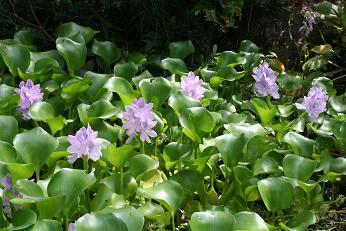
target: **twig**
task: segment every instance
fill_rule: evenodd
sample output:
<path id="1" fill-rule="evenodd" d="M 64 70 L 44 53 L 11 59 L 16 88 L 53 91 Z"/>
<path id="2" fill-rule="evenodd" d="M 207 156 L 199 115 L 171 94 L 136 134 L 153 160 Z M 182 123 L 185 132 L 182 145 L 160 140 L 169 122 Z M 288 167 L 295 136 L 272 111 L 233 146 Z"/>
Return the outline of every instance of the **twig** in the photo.
<path id="1" fill-rule="evenodd" d="M 36 15 L 32 7 L 31 1 L 29 0 L 28 0 L 31 13 L 35 20 L 38 25 L 38 26 L 43 33 L 47 36 L 47 39 L 48 37 L 50 41 L 55 42 L 55 40 L 43 27 Z"/>

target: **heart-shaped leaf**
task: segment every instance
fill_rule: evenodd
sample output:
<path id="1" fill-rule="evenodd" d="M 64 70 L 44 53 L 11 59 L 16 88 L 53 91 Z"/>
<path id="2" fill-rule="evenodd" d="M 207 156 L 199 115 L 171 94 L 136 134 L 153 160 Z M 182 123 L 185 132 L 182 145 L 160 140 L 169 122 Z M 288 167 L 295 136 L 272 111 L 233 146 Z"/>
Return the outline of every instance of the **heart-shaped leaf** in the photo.
<path id="1" fill-rule="evenodd" d="M 37 102 L 32 105 L 29 110 L 29 116 L 33 119 L 37 121 L 45 121 L 49 118 L 53 118 L 55 115 L 55 111 L 52 105 L 46 102 Z"/>
<path id="2" fill-rule="evenodd" d="M 107 214 L 100 213 L 96 213 L 94 214 L 86 214 L 78 219 L 76 222 L 76 230 L 81 231 L 115 231 L 113 230 L 122 231 L 128 231 L 127 227 L 125 223 L 122 219 L 111 213 L 105 213 Z"/>
<path id="3" fill-rule="evenodd" d="M 314 150 L 314 141 L 303 136 L 297 133 L 293 132 L 289 132 L 283 137 L 283 141 L 289 144 L 291 144 L 290 145 L 292 149 L 295 154 L 300 155 L 304 157 L 311 158 L 312 155 Z"/>
<path id="4" fill-rule="evenodd" d="M 176 58 L 166 58 L 161 61 L 161 65 L 163 69 L 168 70 L 173 74 L 177 74 L 181 75 L 188 72 L 186 65 L 183 60 Z"/>
<path id="5" fill-rule="evenodd" d="M 18 123 L 16 119 L 12 116 L 2 115 L 0 115 L 0 140 L 3 141 L 10 143 L 12 143 L 13 139 L 16 135 L 18 131 Z"/>
<path id="6" fill-rule="evenodd" d="M 56 148 L 58 145 L 57 139 L 53 137 L 40 127 L 36 127 L 36 128 L 26 131 L 17 135 L 14 140 L 14 146 L 24 161 L 24 162 L 32 165 L 37 175 L 39 173 L 41 168 L 45 163 L 48 159 L 51 154 Z"/>
<path id="7" fill-rule="evenodd" d="M 258 188 L 262 199 L 267 209 L 270 211 L 276 212 L 287 208 L 291 206 L 291 205 L 294 200 L 294 191 L 293 187 L 288 181 L 281 177 L 271 177 L 264 179 L 257 182 Z"/>
<path id="8" fill-rule="evenodd" d="M 4 44 L 0 42 L 0 55 L 1 55 L 4 62 L 13 76 L 17 76 L 18 74 L 18 69 L 22 70 L 20 71 L 25 71 L 28 67 L 30 63 L 30 53 L 28 49 L 24 46 L 15 44 L 11 45 L 7 44 Z"/>
<path id="9" fill-rule="evenodd" d="M 242 160 L 242 152 L 244 147 L 246 143 L 246 140 L 243 134 L 239 135 L 229 134 L 224 134 L 226 135 L 219 136 L 215 138 L 216 145 L 219 151 L 226 166 L 232 168 L 230 167 L 236 166 L 238 162 Z"/>
<path id="10" fill-rule="evenodd" d="M 252 212 L 243 211 L 235 214 L 234 213 L 234 217 L 236 221 L 235 228 L 235 230 L 239 230 L 256 231 L 269 231 L 269 229 L 266 224 L 264 220 L 256 213 Z"/>
<path id="11" fill-rule="evenodd" d="M 67 22 L 69 23 L 60 24 L 62 25 L 58 26 L 55 32 L 55 35 L 58 37 L 65 37 L 72 38 L 77 34 L 78 34 L 82 37 L 84 42 L 87 43 L 99 32 L 87 27 L 81 26 L 73 22 Z"/>
<path id="12" fill-rule="evenodd" d="M 108 41 L 99 41 L 95 39 L 93 44 L 91 48 L 91 51 L 95 54 L 101 57 L 103 61 L 104 61 L 106 65 L 109 65 L 113 63 L 120 58 L 120 51 L 118 47 L 117 47 L 115 43 Z"/>
<path id="13" fill-rule="evenodd" d="M 130 62 L 121 63 L 117 63 L 114 67 L 114 73 L 116 77 L 122 77 L 128 80 L 132 80 L 130 79 L 135 76 L 135 75 L 138 71 L 138 69 L 137 65 L 130 61 Z"/>
<path id="14" fill-rule="evenodd" d="M 282 164 L 284 173 L 285 173 L 285 176 L 292 178 L 297 179 L 304 182 L 310 179 L 316 167 L 318 162 L 317 161 L 291 154 L 287 155 L 286 155 L 284 159 Z"/>
<path id="15" fill-rule="evenodd" d="M 130 172 L 132 176 L 136 178 L 140 178 L 144 173 L 154 169 L 157 169 L 159 165 L 159 163 L 158 161 L 153 159 L 147 155 L 145 154 L 141 154 L 137 155 L 132 158 L 131 159 L 129 163 L 129 167 L 128 171 Z"/>
<path id="16" fill-rule="evenodd" d="M 185 41 L 173 42 L 169 43 L 169 56 L 172 58 L 178 58 L 183 59 L 189 55 L 190 54 L 195 52 L 195 48 L 190 39 L 189 41 Z"/>
<path id="17" fill-rule="evenodd" d="M 139 84 L 139 87 L 143 96 L 147 103 L 148 102 L 153 102 L 156 108 L 160 106 L 170 95 L 172 90 L 171 82 L 166 79 L 162 77 L 155 77 L 157 78 L 150 79 L 146 79 L 142 80 Z"/>
<path id="18" fill-rule="evenodd" d="M 233 215 L 229 213 L 221 211 L 206 211 L 202 212 L 197 212 L 193 213 L 191 219 L 189 223 L 192 231 L 211 231 L 209 230 L 218 231 L 222 231 L 226 230 L 233 231 L 236 221 Z"/>

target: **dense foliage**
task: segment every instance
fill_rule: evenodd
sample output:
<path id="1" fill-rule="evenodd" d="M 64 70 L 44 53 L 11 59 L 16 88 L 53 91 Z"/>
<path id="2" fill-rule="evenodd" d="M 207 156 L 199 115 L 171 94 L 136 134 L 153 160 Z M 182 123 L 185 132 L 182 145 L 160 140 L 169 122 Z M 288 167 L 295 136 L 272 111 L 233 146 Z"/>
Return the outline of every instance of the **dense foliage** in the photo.
<path id="1" fill-rule="evenodd" d="M 0 40 L 0 68 L 1 72 L 0 99 L 0 181 L 2 188 L 0 218 L 0 230 L 75 230 L 80 231 L 107 230 L 257 230 L 304 230 L 319 221 L 331 206 L 344 203 L 344 197 L 335 193 L 335 187 L 346 173 L 346 93 L 344 88 L 337 92 L 333 85 L 333 74 L 344 73 L 340 61 L 345 43 L 341 36 L 338 44 L 322 44 L 312 47 L 303 39 L 298 42 L 306 46 L 301 72 L 288 71 L 274 53 L 263 54 L 258 46 L 249 40 L 242 41 L 237 51 L 213 52 L 209 61 L 192 70 L 185 62 L 196 50 L 191 41 L 170 42 L 167 51 L 159 55 L 147 54 L 120 49 L 114 42 L 94 39 L 98 31 L 71 22 L 60 25 L 56 30 L 55 49 L 40 52 L 34 44 L 35 34 L 30 30 L 20 30 L 10 39 Z M 341 6 L 325 2 L 316 6 L 326 23 L 334 23 L 336 29 L 342 36 L 346 27 L 346 13 Z M 330 63 L 337 65 L 337 71 L 330 72 Z M 305 24 L 308 29 L 312 21 Z M 160 57 L 166 53 L 168 57 Z"/>

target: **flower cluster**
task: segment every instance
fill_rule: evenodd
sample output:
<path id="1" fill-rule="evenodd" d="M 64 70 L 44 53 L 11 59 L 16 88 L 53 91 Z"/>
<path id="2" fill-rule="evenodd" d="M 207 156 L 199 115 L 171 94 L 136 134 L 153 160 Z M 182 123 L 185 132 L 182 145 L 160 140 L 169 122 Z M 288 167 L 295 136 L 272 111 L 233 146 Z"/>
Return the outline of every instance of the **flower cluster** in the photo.
<path id="1" fill-rule="evenodd" d="M 298 109 L 301 109 L 306 111 L 311 121 L 314 122 L 316 121 L 320 113 L 325 112 L 328 98 L 328 96 L 322 87 L 313 87 L 308 91 L 308 96 L 304 96 L 303 102 L 301 103 L 302 104 L 298 103 L 295 104 Z"/>
<path id="2" fill-rule="evenodd" d="M 88 156 L 88 157 L 94 161 L 96 161 L 100 158 L 101 154 L 101 146 L 102 142 L 101 141 L 97 139 L 97 134 L 98 132 L 93 131 L 89 124 L 87 128 L 83 127 L 77 131 L 76 135 L 75 136 L 69 135 L 68 137 L 68 141 L 70 145 L 67 150 L 68 152 L 72 154 L 69 158 L 68 161 L 72 164 L 79 158 L 80 158 L 84 155 Z"/>
<path id="3" fill-rule="evenodd" d="M 40 88 L 40 84 L 38 84 L 34 85 L 30 78 L 27 82 L 21 81 L 17 90 L 16 88 L 16 93 L 19 94 L 20 98 L 20 104 L 19 109 L 21 112 L 25 120 L 29 120 L 30 118 L 31 117 L 27 114 L 32 104 L 42 101 L 43 97 L 43 93 L 41 93 Z"/>
<path id="4" fill-rule="evenodd" d="M 206 90 L 201 86 L 203 82 L 203 81 L 199 79 L 199 76 L 195 76 L 194 72 L 189 72 L 187 76 L 182 76 L 181 79 L 181 90 L 183 94 L 187 96 L 195 99 L 198 100 L 202 99 L 204 94 Z"/>
<path id="5" fill-rule="evenodd" d="M 0 181 L 1 186 L 2 184 L 3 190 L 2 200 L 3 202 L 3 210 L 7 217 L 12 218 L 12 212 L 10 203 L 10 199 L 8 197 L 6 192 L 9 191 L 11 191 L 14 197 L 20 197 L 20 194 L 16 190 L 12 188 L 12 179 L 10 175 L 8 174 L 1 178 Z M 16 210 L 21 208 L 21 206 L 15 204 L 14 209 L 16 209 Z"/>
<path id="6" fill-rule="evenodd" d="M 316 20 L 320 15 L 319 13 L 305 6 L 304 5 L 301 12 L 303 13 L 303 14 L 305 18 L 303 22 L 303 25 L 299 28 L 299 32 L 302 33 L 303 37 L 307 37 L 313 30 L 313 26 L 316 24 Z"/>
<path id="7" fill-rule="evenodd" d="M 276 83 L 277 77 L 275 71 L 271 69 L 267 63 L 262 63 L 264 64 L 261 64 L 257 67 L 253 68 L 253 78 L 255 79 L 254 90 L 257 96 L 259 97 L 263 97 L 269 95 L 270 95 L 274 98 L 277 99 L 280 97 L 278 93 L 279 88 L 277 84 Z"/>
<path id="8" fill-rule="evenodd" d="M 157 135 L 153 129 L 157 122 L 155 121 L 152 113 L 153 103 L 146 103 L 142 97 L 138 99 L 134 99 L 131 106 L 125 106 L 126 111 L 123 114 L 123 116 L 126 121 L 123 125 L 123 128 L 127 130 L 126 132 L 129 137 L 126 141 L 127 144 L 132 141 L 136 134 L 140 134 L 141 141 L 146 141 L 150 144 L 150 137 L 156 137 Z"/>

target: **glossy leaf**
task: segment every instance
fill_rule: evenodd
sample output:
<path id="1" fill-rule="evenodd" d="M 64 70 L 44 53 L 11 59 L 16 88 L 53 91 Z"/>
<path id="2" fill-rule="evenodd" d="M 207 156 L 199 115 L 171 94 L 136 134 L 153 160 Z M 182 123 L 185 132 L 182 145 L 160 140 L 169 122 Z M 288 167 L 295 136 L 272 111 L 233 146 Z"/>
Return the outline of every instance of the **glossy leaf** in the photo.
<path id="1" fill-rule="evenodd" d="M 40 218 L 51 219 L 52 219 L 60 214 L 59 213 L 63 210 L 65 201 L 65 196 L 63 195 L 61 196 L 57 196 L 47 197 L 41 198 L 43 199 L 36 200 L 36 206 L 38 210 L 40 217 Z"/>
<path id="2" fill-rule="evenodd" d="M 168 102 L 169 106 L 173 108 L 175 111 L 175 112 L 179 114 L 183 112 L 186 108 L 197 107 L 201 106 L 200 102 L 192 98 L 188 97 L 184 95 L 180 92 L 176 92 L 170 96 Z"/>
<path id="3" fill-rule="evenodd" d="M 111 213 L 105 213 L 107 214 L 99 213 L 95 213 L 93 214 L 86 214 L 80 218 L 76 221 L 76 230 L 81 231 L 115 231 L 113 230 L 122 231 L 128 231 L 126 224 L 119 218 L 115 215 Z"/>
<path id="4" fill-rule="evenodd" d="M 0 162 L 5 163 L 16 163 L 17 161 L 17 152 L 14 147 L 10 144 L 6 142 L 0 141 L 0 154 L 1 152 L 0 158 Z"/>
<path id="5" fill-rule="evenodd" d="M 298 156 L 297 155 L 289 154 L 288 156 L 287 154 L 283 160 L 283 170 L 286 176 L 292 178 L 300 180 L 305 182 L 305 181 L 309 180 L 312 175 L 313 174 L 318 162 L 315 160 L 313 160 Z"/>
<path id="6" fill-rule="evenodd" d="M 246 143 L 246 140 L 243 134 L 238 135 L 230 134 L 224 134 L 226 135 L 219 136 L 215 138 L 216 145 L 219 151 L 226 166 L 231 168 L 232 166 L 236 166 L 238 162 L 242 160 L 242 155 L 243 149 Z"/>
<path id="7" fill-rule="evenodd" d="M 122 145 L 124 146 L 117 147 L 109 146 L 108 148 L 108 152 L 107 157 L 109 162 L 116 167 L 119 168 L 123 167 L 124 163 L 132 156 L 133 147 L 130 145 Z"/>
<path id="8" fill-rule="evenodd" d="M 128 231 L 136 231 L 143 230 L 144 222 L 144 216 L 135 209 L 134 207 L 130 206 L 131 207 L 127 207 L 119 209 L 112 211 L 112 213 L 122 220 L 126 225 Z"/>
<path id="9" fill-rule="evenodd" d="M 85 45 L 74 41 L 68 38 L 64 37 L 58 37 L 56 41 L 56 47 L 59 53 L 64 59 L 65 60 L 68 67 L 69 72 L 73 74 L 75 71 L 81 68 L 85 65 L 86 55 L 87 49 Z"/>
<path id="10" fill-rule="evenodd" d="M 109 65 L 113 63 L 120 58 L 120 51 L 118 47 L 117 47 L 115 43 L 108 41 L 99 41 L 95 39 L 93 44 L 91 48 L 91 51 L 95 54 L 101 57 L 103 61 L 104 61 L 106 65 Z"/>
<path id="11" fill-rule="evenodd" d="M 140 178 L 142 174 L 151 170 L 158 168 L 159 164 L 159 162 L 158 161 L 153 159 L 145 154 L 139 154 L 130 159 L 128 172 L 132 173 L 130 174 L 136 178 Z"/>
<path id="12" fill-rule="evenodd" d="M 314 141 L 303 136 L 297 133 L 293 132 L 289 132 L 283 137 L 283 141 L 289 144 L 290 144 L 292 149 L 295 154 L 300 155 L 304 157 L 311 158 L 312 155 L 314 150 Z"/>
<path id="13" fill-rule="evenodd" d="M 27 197 L 35 199 L 38 198 L 42 198 L 44 197 L 43 192 L 39 185 L 29 180 L 23 179 L 24 180 L 19 180 L 16 182 L 14 187 L 18 192 Z"/>
<path id="14" fill-rule="evenodd" d="M 265 157 L 262 158 L 257 160 L 254 165 L 253 169 L 254 173 L 252 174 L 256 175 L 263 174 L 268 174 L 276 172 L 279 170 L 279 165 L 275 159 L 274 158 L 265 156 Z"/>
<path id="15" fill-rule="evenodd" d="M 271 177 L 264 179 L 257 182 L 258 188 L 262 199 L 267 209 L 270 211 L 276 212 L 287 208 L 290 207 L 294 200 L 294 193 L 293 186 L 287 181 L 284 178 L 280 177 Z"/>
<path id="16" fill-rule="evenodd" d="M 262 100 L 257 98 L 255 98 L 250 100 L 251 103 L 255 108 L 260 118 L 263 125 L 267 125 L 271 123 L 275 115 L 277 110 L 274 108 L 270 108 L 265 101 Z"/>
<path id="17" fill-rule="evenodd" d="M 0 140 L 3 141 L 10 143 L 12 143 L 12 142 L 18 131 L 18 123 L 16 119 L 12 116 L 2 115 L 0 115 Z"/>
<path id="18" fill-rule="evenodd" d="M 55 115 L 55 111 L 52 105 L 46 102 L 37 102 L 32 105 L 29 110 L 29 116 L 33 119 L 37 121 L 45 121 L 49 118 L 53 118 Z"/>
<path id="19" fill-rule="evenodd" d="M 90 107 L 88 111 L 88 117 L 93 117 L 97 118 L 106 119 L 111 117 L 115 115 L 116 111 L 115 109 L 116 109 L 109 101 L 103 100 L 98 100 L 100 101 L 95 101 Z"/>
<path id="20" fill-rule="evenodd" d="M 41 128 L 37 126 L 36 128 L 24 132 L 17 135 L 14 140 L 14 146 L 22 158 L 25 162 L 32 165 L 36 173 L 39 174 L 41 168 L 45 163 L 48 159 L 51 154 L 56 148 L 58 144 L 57 140 Z"/>
<path id="21" fill-rule="evenodd" d="M 266 224 L 265 222 L 257 213 L 253 212 L 242 211 L 233 215 L 236 221 L 235 228 L 235 230 L 239 230 L 256 231 L 269 231 L 269 229 Z"/>
<path id="22" fill-rule="evenodd" d="M 170 95 L 172 90 L 171 82 L 166 79 L 162 77 L 155 77 L 157 78 L 150 79 L 146 79 L 142 80 L 139 84 L 139 87 L 144 98 L 146 102 L 153 102 L 156 108 L 160 106 Z"/>
<path id="23" fill-rule="evenodd" d="M 149 198 L 154 199 L 158 201 L 164 205 L 171 213 L 174 213 L 181 205 L 184 199 L 184 191 L 182 187 L 179 183 L 176 182 L 171 180 L 167 180 L 154 186 L 154 187 L 143 190 L 142 189 L 140 193 Z"/>
<path id="24" fill-rule="evenodd" d="M 15 228 L 15 230 L 20 230 L 28 227 L 36 223 L 37 219 L 37 215 L 36 214 L 33 210 L 29 209 L 23 209 L 16 211 L 13 216 L 13 222 L 12 220 L 13 225 Z"/>
<path id="25" fill-rule="evenodd" d="M 181 75 L 188 72 L 186 65 L 183 60 L 176 58 L 166 58 L 161 61 L 162 62 L 161 65 L 163 69 L 168 70 L 173 74 L 177 74 Z"/>
<path id="26" fill-rule="evenodd" d="M 240 45 L 240 46 L 239 50 L 245 52 L 250 52 L 248 53 L 256 52 L 260 51 L 260 49 L 256 44 L 249 40 L 243 40 Z"/>
<path id="27" fill-rule="evenodd" d="M 32 231 L 42 231 L 46 230 L 53 231 L 63 231 L 61 224 L 58 221 L 54 220 L 42 219 L 44 220 L 38 220 L 36 224 L 29 230 Z"/>
<path id="28" fill-rule="evenodd" d="M 81 26 L 73 22 L 69 22 L 67 23 L 62 24 L 56 29 L 55 33 L 57 37 L 64 37 L 73 38 L 76 34 L 80 34 L 82 37 L 84 42 L 87 43 L 99 32 L 87 27 Z"/>
<path id="29" fill-rule="evenodd" d="M 4 62 L 13 76 L 17 76 L 18 74 L 18 69 L 22 70 L 20 71 L 25 71 L 28 67 L 30 63 L 30 53 L 28 49 L 24 46 L 15 44 L 11 45 L 7 44 L 4 44 L 0 42 L 0 53 Z"/>
<path id="30" fill-rule="evenodd" d="M 172 58 L 178 58 L 183 59 L 189 55 L 190 54 L 195 52 L 195 48 L 190 39 L 189 41 L 185 41 L 173 42 L 169 43 L 169 56 Z"/>
<path id="31" fill-rule="evenodd" d="M 135 97 L 132 86 L 131 85 L 126 79 L 118 77 L 112 77 L 106 82 L 104 87 L 110 91 L 112 92 L 116 92 L 119 96 L 124 104 L 125 105 L 133 104 L 132 103 L 132 102 Z"/>
<path id="32" fill-rule="evenodd" d="M 89 87 L 87 84 L 79 80 L 72 79 L 64 84 L 61 91 L 61 97 L 66 100 L 70 100 L 73 99 L 78 96 L 82 93 L 86 91 Z"/>
<path id="33" fill-rule="evenodd" d="M 33 176 L 34 170 L 32 164 L 26 164 L 12 163 L 8 163 L 6 164 L 12 178 L 12 181 L 13 183 L 20 179 L 28 179 Z"/>
<path id="34" fill-rule="evenodd" d="M 203 212 L 197 212 L 193 213 L 191 219 L 189 223 L 192 231 L 221 231 L 228 230 L 230 231 L 235 230 L 234 228 L 236 221 L 233 215 L 229 213 L 221 211 L 205 211 Z"/>
<path id="35" fill-rule="evenodd" d="M 280 88 L 284 89 L 286 91 L 293 91 L 297 90 L 302 87 L 303 80 L 301 76 L 297 74 L 283 72 L 278 76 L 277 80 L 279 84 Z"/>
<path id="36" fill-rule="evenodd" d="M 132 62 L 127 62 L 125 63 L 119 63 L 114 66 L 114 73 L 116 77 L 122 77 L 129 80 L 133 77 L 135 76 L 135 75 L 138 71 L 138 67 Z"/>
<path id="37" fill-rule="evenodd" d="M 212 131 L 214 127 L 214 120 L 210 112 L 204 108 L 202 107 L 192 107 L 184 110 L 181 114 L 179 118 L 179 122 L 181 126 L 185 128 L 195 132 L 199 135 L 203 137 L 204 136 Z"/>
<path id="38" fill-rule="evenodd" d="M 226 51 L 222 53 L 217 57 L 217 63 L 219 67 L 227 66 L 229 67 L 233 67 L 241 64 L 245 64 L 246 62 L 244 55 L 240 54 L 230 51 Z"/>

